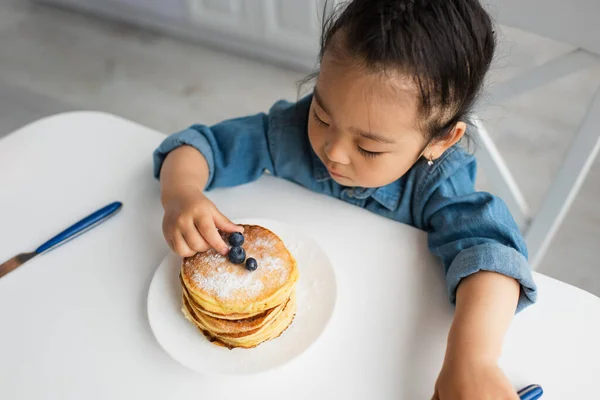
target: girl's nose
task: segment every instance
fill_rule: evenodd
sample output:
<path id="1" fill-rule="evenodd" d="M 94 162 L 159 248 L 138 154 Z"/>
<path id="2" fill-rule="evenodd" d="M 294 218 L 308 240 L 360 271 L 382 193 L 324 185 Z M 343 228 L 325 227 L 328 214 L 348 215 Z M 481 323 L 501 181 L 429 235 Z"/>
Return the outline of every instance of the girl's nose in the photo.
<path id="1" fill-rule="evenodd" d="M 324 151 L 328 159 L 332 162 L 338 164 L 346 165 L 350 163 L 350 159 L 347 152 L 344 149 L 344 145 L 338 140 L 328 142 L 325 146 Z"/>

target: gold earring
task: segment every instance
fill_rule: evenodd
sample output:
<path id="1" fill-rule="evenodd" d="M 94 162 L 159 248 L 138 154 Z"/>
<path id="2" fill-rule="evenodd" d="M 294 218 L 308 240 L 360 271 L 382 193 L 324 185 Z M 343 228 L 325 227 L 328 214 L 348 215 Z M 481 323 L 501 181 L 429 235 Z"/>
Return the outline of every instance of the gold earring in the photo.
<path id="1" fill-rule="evenodd" d="M 429 159 L 427 164 L 430 166 L 432 166 L 434 163 L 433 159 L 433 155 L 430 153 Z"/>

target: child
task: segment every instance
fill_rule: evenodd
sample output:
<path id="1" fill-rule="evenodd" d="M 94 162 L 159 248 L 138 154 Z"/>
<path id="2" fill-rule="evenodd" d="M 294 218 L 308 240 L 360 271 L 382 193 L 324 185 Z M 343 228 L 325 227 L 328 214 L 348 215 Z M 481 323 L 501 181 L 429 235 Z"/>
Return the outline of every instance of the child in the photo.
<path id="1" fill-rule="evenodd" d="M 266 172 L 428 232 L 430 250 L 442 259 L 451 303 L 457 307 L 448 339 L 446 357 L 435 388 L 434 399 L 518 399 L 512 386 L 497 365 L 503 339 L 514 313 L 535 301 L 537 293 L 527 261 L 526 246 L 504 202 L 490 194 L 474 191 L 475 160 L 457 144 L 466 133 L 469 112 L 476 99 L 493 57 L 495 39 L 491 20 L 477 0 L 354 0 L 324 25 L 320 54 L 320 65 L 313 94 L 294 104 L 278 101 L 268 113 L 228 120 L 211 127 L 197 125 L 167 138 L 155 152 L 155 175 L 160 177 L 165 212 L 163 230 L 170 247 L 182 257 L 213 248 L 225 255 L 227 247 L 216 230 L 241 231 L 209 201 L 202 191 L 243 184 L 255 180 Z"/>

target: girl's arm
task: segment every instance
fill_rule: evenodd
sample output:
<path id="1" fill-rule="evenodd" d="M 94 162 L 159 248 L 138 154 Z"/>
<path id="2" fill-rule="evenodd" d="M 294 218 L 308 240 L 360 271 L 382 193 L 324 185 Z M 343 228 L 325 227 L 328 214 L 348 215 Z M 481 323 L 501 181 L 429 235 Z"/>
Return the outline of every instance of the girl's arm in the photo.
<path id="1" fill-rule="evenodd" d="M 229 187 L 247 183 L 259 178 L 265 170 L 274 170 L 267 139 L 267 118 L 265 114 L 258 114 L 225 121 L 210 127 L 203 125 L 194 125 L 185 130 L 167 137 L 154 152 L 154 175 L 161 181 L 161 202 L 165 211 L 163 222 L 163 231 L 166 241 L 175 252 L 184 257 L 213 248 L 224 255 L 228 253 L 228 247 L 218 231 L 241 232 L 242 228 L 230 222 L 202 192 L 219 187 Z"/>
<path id="2" fill-rule="evenodd" d="M 208 181 L 209 173 L 208 165 L 204 156 L 198 151 L 190 146 L 181 146 L 168 154 L 162 166 L 160 178 L 161 190 L 161 202 L 163 205 L 167 202 L 183 188 L 195 188 L 203 191 Z"/>
<path id="3" fill-rule="evenodd" d="M 217 229 L 227 232 L 242 231 L 242 228 L 237 226 L 227 219 L 203 193 L 209 178 L 209 168 L 205 157 L 196 149 L 190 146 L 184 145 L 170 152 L 166 157 L 162 165 L 160 177 L 161 189 L 161 202 L 165 211 L 163 222 L 163 233 L 167 242 L 172 249 L 181 256 L 186 257 L 213 248 L 225 255 L 228 250 L 228 246 L 221 237 Z"/>
<path id="4" fill-rule="evenodd" d="M 448 339 L 447 358 L 455 358 L 467 354 L 487 358 L 496 362 L 500 356 L 503 340 L 516 309 L 521 285 L 514 279 L 494 272 L 482 271 L 462 280 L 458 288 L 455 315 Z"/>
<path id="5" fill-rule="evenodd" d="M 520 283 L 516 312 L 520 311 L 536 301 L 537 290 L 527 258 L 527 250 L 525 241 L 506 204 L 499 198 L 489 193 L 475 191 L 474 183 L 476 172 L 476 163 L 474 157 L 459 149 L 453 148 L 444 153 L 444 158 L 431 167 L 416 168 L 414 174 L 416 192 L 413 210 L 415 226 L 428 232 L 428 244 L 432 253 L 440 258 L 443 265 L 450 302 L 456 305 L 458 287 L 463 285 L 463 280 L 481 271 L 488 271 L 501 274 Z M 463 320 L 461 305 L 457 319 Z M 476 310 L 469 310 L 469 315 Z M 468 292 L 467 297 L 472 298 Z"/>
<path id="6" fill-rule="evenodd" d="M 504 338 L 518 303 L 520 287 L 517 281 L 512 278 L 493 272 L 481 271 L 462 280 L 457 291 L 456 313 L 450 330 L 444 364 L 436 385 L 434 399 L 438 400 L 453 399 L 518 399 L 516 392 L 497 364 L 501 353 Z"/>

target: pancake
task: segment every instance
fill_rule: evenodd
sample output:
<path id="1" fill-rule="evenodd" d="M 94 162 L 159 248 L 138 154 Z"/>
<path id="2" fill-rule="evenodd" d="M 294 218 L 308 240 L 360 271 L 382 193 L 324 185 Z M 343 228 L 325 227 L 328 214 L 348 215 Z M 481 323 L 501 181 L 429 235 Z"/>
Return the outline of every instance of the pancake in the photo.
<path id="1" fill-rule="evenodd" d="M 180 273 L 180 280 L 182 287 L 182 311 L 187 319 L 191 322 L 213 343 L 230 348 L 253 348 L 266 341 L 278 337 L 292 323 L 297 309 L 295 291 L 295 286 L 299 275 L 295 260 L 283 243 L 273 232 L 259 226 L 244 225 L 244 247 L 247 257 L 257 259 L 258 267 L 255 271 L 248 271 L 244 265 L 234 265 L 227 258 L 212 250 L 184 259 Z M 227 235 L 222 233 L 223 239 L 227 241 Z"/>
<path id="2" fill-rule="evenodd" d="M 190 299 L 187 289 L 183 288 L 183 295 L 189 310 L 193 311 L 194 319 L 207 330 L 216 334 L 240 333 L 253 331 L 262 327 L 270 323 L 280 315 L 285 305 L 285 302 L 271 309 L 265 311 L 257 315 L 243 318 L 239 318 L 234 320 L 217 318 L 207 314 Z"/>
<path id="3" fill-rule="evenodd" d="M 191 304 L 196 310 L 200 311 L 204 314 L 215 318 L 229 320 L 236 320 L 250 318 L 254 316 L 259 315 L 264 312 L 244 313 L 240 313 L 222 314 L 214 312 L 209 311 L 205 309 L 199 304 L 199 300 L 193 296 L 193 294 L 188 291 L 182 278 L 180 274 L 180 280 L 184 293 L 187 297 Z"/>
<path id="4" fill-rule="evenodd" d="M 290 297 L 298 278 L 298 271 L 295 260 L 279 237 L 267 229 L 256 225 L 243 225 L 245 240 L 243 247 L 248 258 L 255 258 L 258 263 L 258 269 L 252 272 L 245 269 L 243 265 L 232 264 L 227 258 L 212 249 L 184 259 L 181 271 L 182 283 L 188 292 L 190 300 L 208 315 L 215 318 L 235 320 L 255 316 L 286 302 Z M 221 235 L 226 240 L 226 234 Z"/>
<path id="5" fill-rule="evenodd" d="M 215 344 L 227 347 L 231 349 L 236 347 L 245 348 L 253 348 L 266 341 L 279 337 L 289 326 L 293 321 L 297 308 L 295 292 L 294 292 L 283 308 L 279 316 L 267 324 L 259 328 L 247 332 L 220 334 L 211 331 L 204 326 L 193 309 L 190 306 L 185 296 L 183 296 L 183 306 L 182 310 L 187 319 L 194 323 L 207 339 Z"/>

